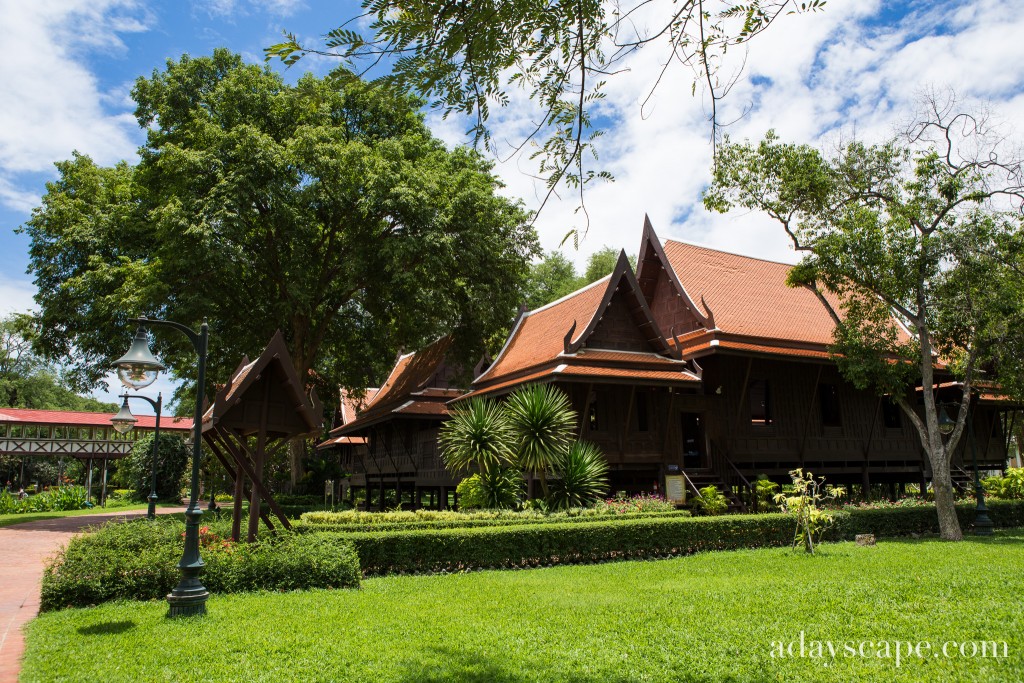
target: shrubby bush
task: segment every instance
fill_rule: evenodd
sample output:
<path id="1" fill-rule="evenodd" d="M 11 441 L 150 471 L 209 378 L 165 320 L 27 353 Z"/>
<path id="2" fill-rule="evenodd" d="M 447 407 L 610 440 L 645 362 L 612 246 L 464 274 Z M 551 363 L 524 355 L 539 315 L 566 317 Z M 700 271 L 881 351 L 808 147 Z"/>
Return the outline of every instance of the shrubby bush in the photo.
<path id="1" fill-rule="evenodd" d="M 166 501 L 177 501 L 181 496 L 182 479 L 191 453 L 180 436 L 161 433 L 157 457 L 156 491 L 159 498 Z M 122 480 L 133 490 L 138 498 L 145 499 L 150 494 L 152 481 L 152 464 L 154 435 L 150 433 L 135 441 L 129 456 L 119 463 Z"/>
<path id="2" fill-rule="evenodd" d="M 163 517 L 154 521 L 144 519 L 104 526 L 95 531 L 73 538 L 44 571 L 40 608 L 49 610 L 72 606 L 84 606 L 117 599 L 162 599 L 177 583 L 179 574 L 176 566 L 183 549 L 184 521 Z M 335 535 L 278 533 L 264 535 L 256 544 L 234 543 L 223 540 L 230 530 L 230 520 L 226 518 L 201 527 L 202 556 L 206 566 L 202 574 L 203 584 L 215 594 L 259 590 L 280 590 L 358 587 L 360 574 L 358 559 L 351 545 Z"/>
<path id="3" fill-rule="evenodd" d="M 699 490 L 699 495 L 692 499 L 694 509 L 711 516 L 723 514 L 728 510 L 728 500 L 722 492 L 714 485 L 709 485 Z"/>
<path id="4" fill-rule="evenodd" d="M 1024 499 L 1024 468 L 1011 468 L 1006 470 L 1003 476 L 987 477 L 981 481 L 987 495 L 1005 499 L 1013 499 L 1017 500 Z"/>
<path id="5" fill-rule="evenodd" d="M 88 498 L 86 489 L 81 486 L 62 486 L 38 494 L 30 495 L 19 499 L 16 494 L 5 491 L 0 492 L 0 514 L 13 514 L 55 511 L 67 511 L 81 509 L 87 507 Z"/>

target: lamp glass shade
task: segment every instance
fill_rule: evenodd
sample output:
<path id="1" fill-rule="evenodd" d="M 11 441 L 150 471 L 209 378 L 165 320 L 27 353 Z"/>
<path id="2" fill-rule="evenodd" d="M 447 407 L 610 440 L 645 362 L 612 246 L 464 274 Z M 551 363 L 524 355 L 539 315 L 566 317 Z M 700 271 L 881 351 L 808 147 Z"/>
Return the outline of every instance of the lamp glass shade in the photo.
<path id="1" fill-rule="evenodd" d="M 115 431 L 123 435 L 133 429 L 137 421 L 130 411 L 127 398 L 125 398 L 119 412 L 114 416 L 110 420 Z"/>
<path id="2" fill-rule="evenodd" d="M 941 406 L 939 411 L 938 422 L 939 429 L 942 434 L 947 436 L 952 433 L 956 423 L 951 419 L 946 411 L 945 406 Z"/>
<path id="3" fill-rule="evenodd" d="M 157 380 L 159 372 L 165 369 L 164 365 L 158 361 L 149 348 L 148 335 L 144 327 L 139 326 L 131 347 L 126 354 L 114 362 L 118 377 L 126 387 L 137 390 L 150 385 Z"/>

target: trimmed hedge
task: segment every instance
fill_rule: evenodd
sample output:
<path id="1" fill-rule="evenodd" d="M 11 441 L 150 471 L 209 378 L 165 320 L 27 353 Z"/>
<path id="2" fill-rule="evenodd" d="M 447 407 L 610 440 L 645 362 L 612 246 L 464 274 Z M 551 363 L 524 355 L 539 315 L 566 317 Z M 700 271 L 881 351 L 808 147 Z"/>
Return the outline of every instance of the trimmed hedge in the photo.
<path id="1" fill-rule="evenodd" d="M 777 514 L 687 518 L 617 519 L 581 524 L 568 522 L 491 527 L 327 534 L 354 544 L 365 575 L 451 571 L 491 568 L 517 568 L 546 565 L 671 556 L 716 550 L 788 546 L 793 542 L 793 517 Z M 879 536 L 896 536 L 937 531 L 938 523 L 934 507 L 840 511 L 836 512 L 836 524 L 827 532 L 826 540 L 850 540 L 858 533 L 874 533 Z M 1024 526 L 1024 503 L 992 502 L 989 513 L 997 526 Z M 963 506 L 957 508 L 963 527 L 973 518 L 973 509 Z"/>
<path id="2" fill-rule="evenodd" d="M 837 526 L 833 534 L 842 529 L 842 539 L 852 539 L 856 533 L 872 533 L 879 537 L 894 536 L 908 536 L 912 534 L 939 533 L 938 515 L 933 505 L 896 508 L 860 509 L 851 509 L 840 511 L 837 515 Z M 1009 527 L 1024 526 L 1024 502 L 996 500 L 986 501 L 990 516 L 996 527 Z M 960 503 L 956 505 L 957 514 L 961 527 L 966 530 L 973 527 L 975 515 L 975 506 L 971 503 Z"/>
<path id="3" fill-rule="evenodd" d="M 676 518 L 691 517 L 689 510 L 675 510 L 670 512 L 646 512 L 615 514 L 566 515 L 482 518 L 475 518 L 467 515 L 463 518 L 454 517 L 446 519 L 428 519 L 404 521 L 371 521 L 343 523 L 330 521 L 332 513 L 306 513 L 301 517 L 302 524 L 295 527 L 299 532 L 320 531 L 353 533 L 364 532 L 401 532 L 418 530 L 498 527 L 530 525 L 594 523 L 635 519 Z"/>
<path id="4" fill-rule="evenodd" d="M 73 606 L 85 606 L 116 599 L 161 599 L 179 582 L 177 563 L 182 553 L 184 525 L 180 522 L 137 520 L 120 524 L 109 524 L 92 533 L 73 538 L 44 571 L 40 609 L 44 611 Z M 230 544 L 206 535 L 201 553 L 206 565 L 200 579 L 211 592 L 226 593 L 260 590 L 282 590 L 359 587 L 361 575 L 358 558 L 351 544 L 332 536 L 281 533 L 276 536 L 267 535 L 258 542 Z"/>

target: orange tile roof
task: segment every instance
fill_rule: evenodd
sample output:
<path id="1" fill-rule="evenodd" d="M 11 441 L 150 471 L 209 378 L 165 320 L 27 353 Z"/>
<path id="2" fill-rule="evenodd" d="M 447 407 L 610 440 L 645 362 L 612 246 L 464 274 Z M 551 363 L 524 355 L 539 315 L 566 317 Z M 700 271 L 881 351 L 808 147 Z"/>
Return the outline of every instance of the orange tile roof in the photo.
<path id="1" fill-rule="evenodd" d="M 0 408 L 0 422 L 34 425 L 52 425 L 84 427 L 111 427 L 110 419 L 115 413 L 109 413 L 23 409 L 19 408 Z M 162 415 L 161 420 L 161 430 L 187 431 L 192 429 L 192 419 Z M 135 428 L 153 429 L 155 425 L 155 416 L 147 415 L 136 415 Z"/>
<path id="2" fill-rule="evenodd" d="M 805 342 L 827 345 L 832 343 L 833 322 L 826 309 L 813 293 L 804 288 L 787 287 L 786 280 L 792 265 L 739 255 L 666 239 L 664 243 L 664 251 L 681 284 L 692 299 L 698 301 L 703 297 L 712 313 L 717 327 L 725 332 L 745 336 Z M 838 300 L 830 296 L 834 304 L 838 306 Z"/>
<path id="3" fill-rule="evenodd" d="M 608 362 L 630 364 L 641 363 L 645 365 L 653 364 L 671 366 L 684 364 L 680 361 L 651 352 L 610 351 L 612 350 L 582 348 L 571 356 L 561 355 L 565 357 L 572 357 L 584 363 L 595 362 Z"/>
<path id="4" fill-rule="evenodd" d="M 474 383 L 487 381 L 513 374 L 552 360 L 564 350 L 564 337 L 576 322 L 575 336 L 581 335 L 597 310 L 604 296 L 609 275 L 569 295 L 538 309 L 523 314 L 499 355 L 488 369 L 477 378 Z"/>
<path id="5" fill-rule="evenodd" d="M 429 386 L 444 365 L 446 356 L 452 342 L 451 338 L 446 336 L 416 352 L 399 356 L 389 376 L 379 390 L 367 390 L 367 400 L 355 416 L 343 414 L 343 423 L 330 432 L 331 436 L 355 433 L 394 414 L 443 417 L 447 414 L 446 401 L 465 393 L 461 390 L 444 387 Z"/>
<path id="6" fill-rule="evenodd" d="M 662 370 L 640 369 L 633 367 L 608 367 L 561 364 L 537 372 L 493 384 L 473 391 L 460 397 L 456 401 L 473 397 L 501 393 L 532 382 L 547 382 L 567 378 L 575 380 L 583 380 L 591 378 L 598 382 L 617 379 L 661 383 L 669 383 L 677 385 L 700 385 L 701 379 L 681 366 L 676 370 Z"/>
<path id="7" fill-rule="evenodd" d="M 341 436 L 324 441 L 316 446 L 317 449 L 326 448 L 337 445 L 365 445 L 368 440 L 364 437 L 359 437 Z"/>
<path id="8" fill-rule="evenodd" d="M 351 422 L 356 419 L 358 413 L 373 401 L 379 391 L 379 388 L 365 388 L 363 399 L 357 399 L 347 388 L 343 387 L 340 390 L 340 404 L 341 424 L 346 424 Z"/>

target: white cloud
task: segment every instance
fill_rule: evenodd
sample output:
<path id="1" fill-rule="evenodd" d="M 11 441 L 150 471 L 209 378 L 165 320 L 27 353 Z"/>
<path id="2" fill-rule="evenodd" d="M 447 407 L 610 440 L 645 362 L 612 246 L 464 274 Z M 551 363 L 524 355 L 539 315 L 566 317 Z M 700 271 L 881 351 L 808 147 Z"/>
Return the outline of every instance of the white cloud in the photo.
<path id="1" fill-rule="evenodd" d="M 35 286 L 27 280 L 8 280 L 0 281 L 0 317 L 12 313 L 19 313 L 37 309 L 33 298 L 36 292 Z"/>
<path id="2" fill-rule="evenodd" d="M 18 211 L 36 199 L 19 187 L 18 173 L 51 172 L 53 161 L 68 158 L 76 149 L 106 164 L 134 155 L 139 135 L 134 118 L 122 107 L 110 112 L 103 104 L 108 96 L 84 62 L 83 55 L 93 51 L 116 55 L 126 49 L 119 35 L 147 30 L 150 14 L 134 0 L 34 0 L 30 2 L 0 2 L 0 42 L 5 46 L 5 58 L 0 61 L 0 134 L 0 201 Z"/>
<path id="3" fill-rule="evenodd" d="M 738 117 L 747 107 L 750 111 L 726 131 L 735 139 L 759 139 L 774 127 L 785 140 L 825 145 L 841 131 L 869 140 L 881 140 L 916 111 L 916 97 L 924 87 L 951 87 L 968 100 L 988 100 L 1004 121 L 1024 121 L 1024 15 L 992 1 L 911 5 L 910 13 L 895 25 L 887 25 L 874 15 L 893 9 L 881 2 L 830 1 L 824 13 L 781 17 L 777 24 L 750 44 L 745 71 L 720 110 L 724 122 Z M 599 143 L 601 158 L 594 167 L 612 171 L 617 181 L 588 187 L 585 194 L 590 230 L 578 253 L 565 248 L 565 253 L 582 265 L 588 255 L 605 244 L 636 252 L 644 213 L 648 213 L 661 236 L 687 239 L 738 252 L 791 262 L 797 260 L 780 228 L 764 217 L 755 213 L 708 214 L 700 203 L 700 192 L 710 178 L 711 153 L 706 112 L 700 88 L 691 96 L 692 73 L 680 66 L 661 82 L 641 117 L 641 102 L 647 96 L 663 55 L 649 48 L 632 56 L 623 64 L 630 72 L 610 78 L 602 113 L 617 122 Z M 563 194 L 548 203 L 536 224 L 545 249 L 555 248 L 571 226 L 583 226 L 582 215 L 574 213 L 579 197 Z M 521 197 L 534 209 L 545 192 L 542 184 L 529 176 L 537 171 L 526 153 L 496 166 L 511 195 Z M 530 121 L 525 96 L 515 93 L 512 107 L 492 111 L 494 138 L 519 142 Z M 430 119 L 435 132 L 450 142 L 464 142 L 465 121 Z M 728 74 L 744 56 L 735 52 L 722 70 Z"/>
<path id="4" fill-rule="evenodd" d="M 287 17 L 306 7 L 305 0 L 192 0 L 193 11 L 201 11 L 212 18 L 229 19 L 236 16 L 245 16 L 251 13 L 265 13 L 279 17 Z"/>

